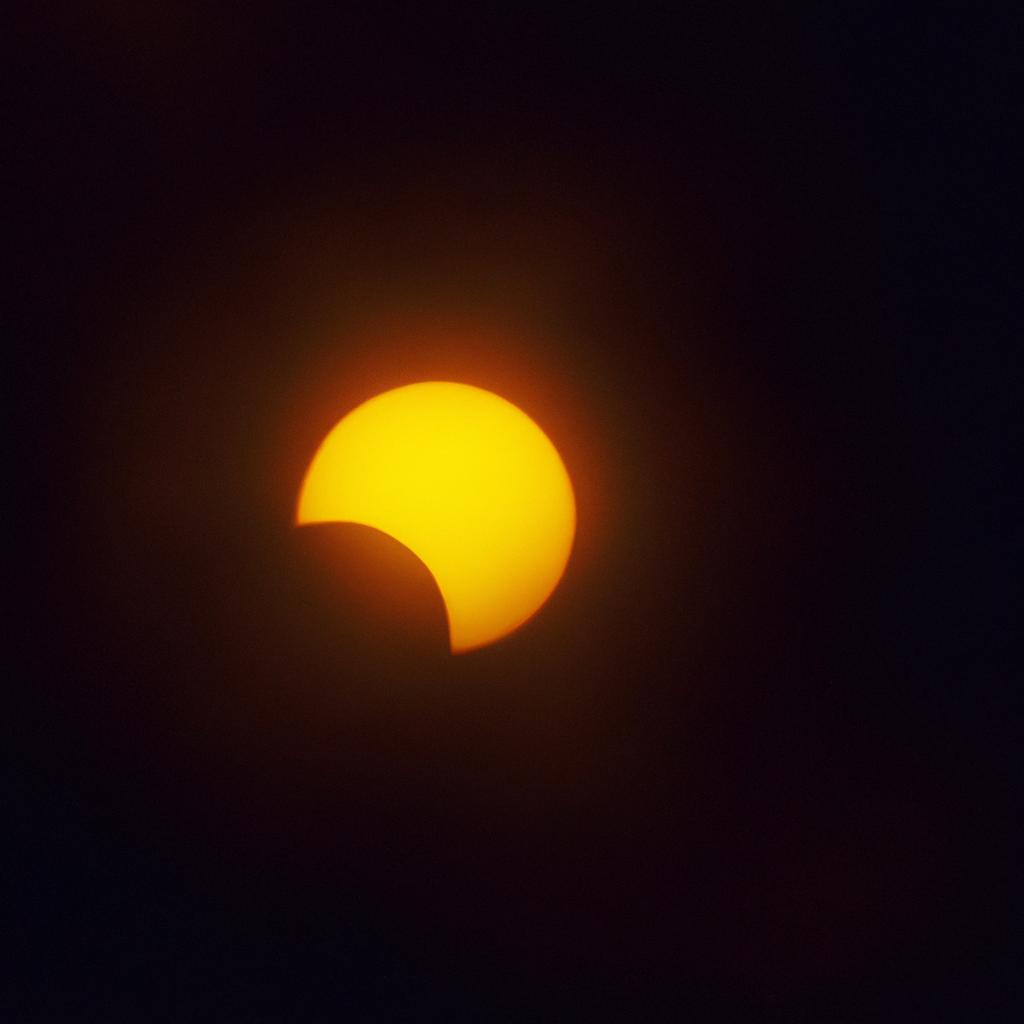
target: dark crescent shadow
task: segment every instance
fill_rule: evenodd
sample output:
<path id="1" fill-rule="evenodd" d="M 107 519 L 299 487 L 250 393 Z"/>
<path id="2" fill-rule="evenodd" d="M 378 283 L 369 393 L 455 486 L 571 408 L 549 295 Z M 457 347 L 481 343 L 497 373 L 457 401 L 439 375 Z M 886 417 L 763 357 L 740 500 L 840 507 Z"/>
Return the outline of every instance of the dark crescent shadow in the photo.
<path id="1" fill-rule="evenodd" d="M 448 617 L 438 585 L 426 565 L 410 549 L 379 529 L 354 523 L 334 522 L 295 526 L 288 537 L 290 602 L 282 611 L 305 637 L 296 637 L 328 655 L 343 646 L 359 657 L 382 658 L 391 663 L 424 657 L 430 660 L 449 655 Z"/>

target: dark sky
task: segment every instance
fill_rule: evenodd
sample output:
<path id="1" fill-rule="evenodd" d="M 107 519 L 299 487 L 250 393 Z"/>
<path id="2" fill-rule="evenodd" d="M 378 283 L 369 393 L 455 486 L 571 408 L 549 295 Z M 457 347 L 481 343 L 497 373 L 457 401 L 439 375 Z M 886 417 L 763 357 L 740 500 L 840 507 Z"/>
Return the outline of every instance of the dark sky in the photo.
<path id="1" fill-rule="evenodd" d="M 1006 498 L 1017 475 L 1010 451 L 1011 186 L 1007 150 L 1018 120 L 1020 26 L 977 11 L 894 13 L 890 5 L 665 5 L 639 13 L 590 5 L 548 16 L 452 8 L 118 2 L 41 4 L 15 28 L 17 111 L 6 127 L 11 170 L 15 424 L 9 436 L 16 600 L 6 869 L 15 953 L 0 998 L 10 1021 L 757 1020 L 761 1021 L 1010 1020 L 1020 892 L 1010 838 L 1019 717 Z M 390 539 L 351 525 L 292 530 L 290 517 L 304 467 L 327 429 L 355 403 L 393 385 L 436 378 L 481 384 L 519 403 L 551 434 L 576 482 L 580 521 L 576 550 L 560 589 L 530 625 L 493 647 L 454 659 L 446 653 L 442 604 L 424 567 Z"/>

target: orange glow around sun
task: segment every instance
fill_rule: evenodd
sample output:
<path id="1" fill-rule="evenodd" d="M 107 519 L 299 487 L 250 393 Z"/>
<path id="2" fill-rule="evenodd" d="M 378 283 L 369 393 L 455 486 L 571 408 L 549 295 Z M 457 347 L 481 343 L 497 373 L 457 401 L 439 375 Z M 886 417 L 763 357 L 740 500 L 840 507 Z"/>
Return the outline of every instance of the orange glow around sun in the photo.
<path id="1" fill-rule="evenodd" d="M 296 520 L 299 525 L 336 521 L 367 525 L 387 533 L 417 555 L 434 576 L 447 610 L 451 650 L 457 653 L 488 645 L 516 629 L 541 607 L 558 584 L 567 563 L 575 534 L 576 512 L 572 484 L 558 452 L 543 431 L 519 408 L 487 390 L 457 383 L 427 382 L 393 389 L 363 403 L 339 421 L 322 442 L 309 467 L 300 492 Z"/>

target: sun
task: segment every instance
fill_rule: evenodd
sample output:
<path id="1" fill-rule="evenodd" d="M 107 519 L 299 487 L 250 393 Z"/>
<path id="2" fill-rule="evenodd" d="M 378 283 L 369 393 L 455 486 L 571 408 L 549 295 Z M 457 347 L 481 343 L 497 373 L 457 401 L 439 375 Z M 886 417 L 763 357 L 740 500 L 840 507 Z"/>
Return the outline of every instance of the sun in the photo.
<path id="1" fill-rule="evenodd" d="M 434 577 L 446 607 L 451 651 L 460 654 L 503 638 L 532 617 L 545 602 L 562 577 L 571 552 L 576 526 L 576 505 L 571 481 L 558 451 L 537 424 L 514 404 L 482 388 L 452 382 L 423 382 L 390 390 L 363 403 L 341 419 L 329 432 L 312 459 L 300 491 L 296 519 L 298 525 L 336 521 L 369 525 L 390 535 L 417 555 Z"/>

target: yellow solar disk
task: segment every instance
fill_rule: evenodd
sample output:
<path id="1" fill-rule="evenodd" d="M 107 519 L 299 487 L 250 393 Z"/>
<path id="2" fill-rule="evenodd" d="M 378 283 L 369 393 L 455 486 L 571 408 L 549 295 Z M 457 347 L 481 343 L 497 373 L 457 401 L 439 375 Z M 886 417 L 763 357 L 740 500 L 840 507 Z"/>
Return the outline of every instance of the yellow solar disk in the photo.
<path id="1" fill-rule="evenodd" d="M 432 573 L 447 608 L 451 651 L 462 652 L 489 644 L 517 628 L 542 606 L 563 575 L 573 542 L 576 514 L 572 484 L 558 452 L 542 430 L 516 406 L 486 390 L 458 383 L 424 382 L 387 391 L 355 408 L 330 431 L 313 458 L 300 491 L 297 524 L 337 521 L 368 525 L 389 534 L 416 554 Z"/>

